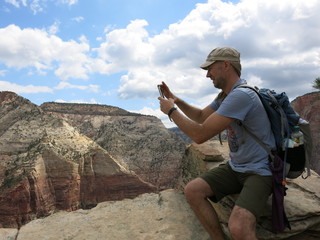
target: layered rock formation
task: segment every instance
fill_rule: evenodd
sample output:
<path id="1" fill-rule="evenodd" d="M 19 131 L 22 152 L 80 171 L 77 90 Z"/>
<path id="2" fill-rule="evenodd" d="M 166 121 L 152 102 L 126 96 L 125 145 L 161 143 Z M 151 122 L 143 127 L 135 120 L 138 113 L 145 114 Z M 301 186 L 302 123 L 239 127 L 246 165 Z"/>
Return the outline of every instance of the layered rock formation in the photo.
<path id="1" fill-rule="evenodd" d="M 133 198 L 142 193 L 151 192 L 156 192 L 157 188 L 151 184 L 144 181 L 134 173 L 125 168 L 103 148 L 90 139 L 80 133 L 60 117 L 46 113 L 29 101 L 11 92 L 0 92 L 0 227 L 20 226 L 30 220 L 50 214 L 58 209 L 71 211 L 80 208 L 90 208 L 103 201 L 112 200 L 121 200 L 125 198 Z"/>
<path id="2" fill-rule="evenodd" d="M 105 149 L 125 166 L 136 173 L 144 180 L 153 184 L 160 189 L 176 188 L 181 171 L 181 162 L 185 149 L 185 142 L 173 133 L 167 130 L 158 118 L 129 112 L 116 107 L 102 105 L 82 104 L 52 103 L 45 103 L 40 106 L 44 111 L 60 115 L 66 119 L 83 134 L 89 137 Z"/>
<path id="3" fill-rule="evenodd" d="M 312 136 L 313 144 L 313 150 L 310 164 L 312 169 L 314 169 L 320 175 L 320 91 L 317 92 L 309 93 L 295 99 L 292 103 L 295 110 L 299 115 L 310 123 L 310 127 Z"/>

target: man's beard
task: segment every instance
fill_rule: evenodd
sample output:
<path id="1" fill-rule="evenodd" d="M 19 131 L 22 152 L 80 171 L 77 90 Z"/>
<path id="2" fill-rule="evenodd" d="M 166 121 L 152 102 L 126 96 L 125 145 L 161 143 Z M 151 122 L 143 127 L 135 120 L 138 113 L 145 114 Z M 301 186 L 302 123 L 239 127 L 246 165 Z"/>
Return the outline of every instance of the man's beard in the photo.
<path id="1" fill-rule="evenodd" d="M 222 89 L 224 88 L 225 84 L 226 83 L 225 78 L 222 77 L 216 78 L 214 82 L 213 81 L 215 88 Z"/>

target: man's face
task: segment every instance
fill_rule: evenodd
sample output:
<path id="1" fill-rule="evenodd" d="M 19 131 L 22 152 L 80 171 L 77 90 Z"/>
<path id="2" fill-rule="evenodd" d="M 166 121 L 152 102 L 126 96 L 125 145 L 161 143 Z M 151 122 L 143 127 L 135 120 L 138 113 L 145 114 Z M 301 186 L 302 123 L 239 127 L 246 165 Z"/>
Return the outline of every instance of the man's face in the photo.
<path id="1" fill-rule="evenodd" d="M 210 65 L 208 68 L 206 77 L 210 78 L 211 79 L 213 83 L 216 88 L 221 89 L 224 87 L 225 83 L 226 83 L 223 69 L 224 63 L 224 62 L 220 61 L 222 62 L 216 62 Z"/>

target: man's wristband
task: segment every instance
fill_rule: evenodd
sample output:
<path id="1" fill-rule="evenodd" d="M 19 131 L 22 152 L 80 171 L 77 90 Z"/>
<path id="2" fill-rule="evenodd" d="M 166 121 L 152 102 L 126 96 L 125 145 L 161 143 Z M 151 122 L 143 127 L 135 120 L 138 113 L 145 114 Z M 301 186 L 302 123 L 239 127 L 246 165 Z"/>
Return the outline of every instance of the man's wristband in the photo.
<path id="1" fill-rule="evenodd" d="M 168 116 L 171 122 L 172 122 L 171 115 L 176 109 L 177 111 L 177 108 L 173 107 L 169 110 L 168 115 Z"/>

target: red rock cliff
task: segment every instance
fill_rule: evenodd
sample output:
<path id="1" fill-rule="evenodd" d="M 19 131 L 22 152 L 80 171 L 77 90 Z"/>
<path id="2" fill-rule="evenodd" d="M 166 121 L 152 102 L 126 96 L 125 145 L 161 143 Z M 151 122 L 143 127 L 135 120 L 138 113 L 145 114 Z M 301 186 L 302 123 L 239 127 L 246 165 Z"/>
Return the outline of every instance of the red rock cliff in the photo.
<path id="1" fill-rule="evenodd" d="M 313 144 L 313 148 L 311 164 L 311 168 L 315 170 L 320 175 L 320 92 L 315 92 L 309 93 L 295 99 L 292 104 L 296 112 L 303 118 L 310 122 L 310 127 L 312 136 Z"/>

